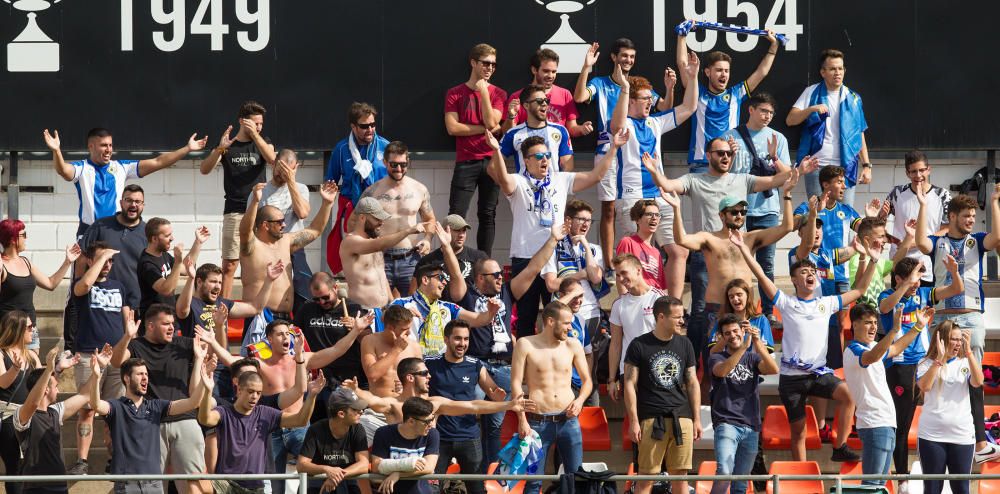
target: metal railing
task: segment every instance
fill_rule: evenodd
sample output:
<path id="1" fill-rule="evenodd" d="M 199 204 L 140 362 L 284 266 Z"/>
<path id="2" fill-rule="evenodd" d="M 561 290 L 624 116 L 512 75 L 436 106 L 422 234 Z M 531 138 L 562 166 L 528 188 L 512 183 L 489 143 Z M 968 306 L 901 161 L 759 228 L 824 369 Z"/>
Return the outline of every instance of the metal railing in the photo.
<path id="1" fill-rule="evenodd" d="M 884 480 L 906 481 L 921 480 L 1000 480 L 1000 473 L 990 474 L 932 474 L 848 475 L 830 474 L 808 475 L 671 475 L 613 475 L 607 480 L 616 482 L 633 481 L 765 481 L 772 484 L 772 494 L 779 494 L 781 482 L 798 481 L 815 481 L 833 482 L 836 494 L 841 494 L 845 481 Z M 298 493 L 306 494 L 309 479 L 323 479 L 326 475 L 310 476 L 305 473 L 288 473 L 284 474 L 194 474 L 90 475 L 0 476 L 0 482 L 29 483 L 112 481 L 235 480 L 299 480 Z M 429 474 L 407 480 L 454 480 L 483 481 L 496 480 L 559 481 L 560 475 L 496 475 L 468 474 Z M 364 474 L 348 480 L 382 480 L 385 476 L 376 474 Z"/>

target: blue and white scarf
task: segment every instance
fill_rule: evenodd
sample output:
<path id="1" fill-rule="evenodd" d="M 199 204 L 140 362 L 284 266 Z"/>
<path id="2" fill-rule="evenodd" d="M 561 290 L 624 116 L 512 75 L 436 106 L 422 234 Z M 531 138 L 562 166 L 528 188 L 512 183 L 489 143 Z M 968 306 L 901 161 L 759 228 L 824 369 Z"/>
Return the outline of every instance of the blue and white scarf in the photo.
<path id="1" fill-rule="evenodd" d="M 840 90 L 841 94 L 839 114 L 841 165 L 845 170 L 845 178 L 848 187 L 855 187 L 859 176 L 859 155 L 862 148 L 863 134 L 868 128 L 860 95 L 843 85 Z M 829 113 L 820 114 L 813 112 L 807 118 L 801 134 L 798 150 L 797 161 L 801 162 L 807 156 L 814 156 L 823 145 Z M 808 106 L 819 104 L 829 105 L 826 84 L 821 82 L 815 88 L 809 99 Z"/>

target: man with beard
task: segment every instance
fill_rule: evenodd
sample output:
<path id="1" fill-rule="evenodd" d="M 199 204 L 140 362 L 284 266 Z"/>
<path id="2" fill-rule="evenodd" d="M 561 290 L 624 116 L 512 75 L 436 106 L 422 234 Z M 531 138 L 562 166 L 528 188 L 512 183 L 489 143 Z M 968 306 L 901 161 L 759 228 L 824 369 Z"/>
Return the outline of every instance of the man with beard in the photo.
<path id="1" fill-rule="evenodd" d="M 599 44 L 594 42 L 587 52 L 575 86 L 574 99 L 576 103 L 587 103 L 597 100 L 597 128 L 598 134 L 595 155 L 595 165 L 609 152 L 612 133 L 610 127 L 613 113 L 619 98 L 621 87 L 617 81 L 608 76 L 595 77 L 588 82 L 588 77 L 599 59 Z M 614 250 L 615 238 L 615 202 L 617 195 L 616 167 L 612 167 L 603 177 L 598 188 L 598 198 L 601 202 L 600 242 L 603 246 L 604 265 L 610 265 Z M 624 77 L 628 77 L 636 59 L 636 45 L 629 38 L 618 38 L 613 44 L 610 58 L 616 70 L 620 70 Z M 673 69 L 667 67 L 664 72 L 665 97 L 661 98 L 655 91 L 651 89 L 651 104 L 656 106 L 656 112 L 666 111 L 672 108 L 674 103 L 674 90 L 677 76 Z"/>
<path id="2" fill-rule="evenodd" d="M 689 337 L 698 352 L 705 348 L 707 336 L 712 326 L 711 318 L 716 314 L 725 296 L 724 289 L 726 282 L 737 276 L 750 280 L 744 264 L 736 262 L 739 258 L 726 241 L 729 228 L 724 223 L 743 225 L 746 217 L 746 198 L 748 194 L 785 186 L 783 198 L 787 220 L 773 229 L 750 232 L 753 249 L 776 242 L 792 229 L 791 217 L 787 210 L 791 208 L 790 182 L 794 184 L 791 170 L 767 177 L 730 173 L 734 151 L 730 142 L 717 137 L 708 143 L 709 170 L 705 173 L 688 173 L 677 179 L 668 179 L 647 160 L 644 161 L 654 180 L 665 193 L 663 198 L 671 205 L 675 215 L 679 215 L 680 200 L 669 193 L 682 194 L 690 197 L 694 206 L 693 229 L 696 233 L 689 237 L 684 234 L 683 224 L 674 217 L 674 241 L 691 251 L 692 297 Z M 808 173 L 815 169 L 816 161 L 808 158 L 799 165 L 797 173 Z M 703 248 L 712 256 L 720 256 L 709 266 Z M 726 197 L 733 198 L 726 206 L 721 205 Z M 742 203 L 734 212 L 727 210 Z"/>
<path id="3" fill-rule="evenodd" d="M 332 152 L 324 174 L 324 180 L 336 182 L 339 184 L 342 194 L 352 205 L 356 205 L 363 191 L 387 175 L 387 169 L 383 162 L 385 150 L 389 143 L 384 137 L 377 135 L 376 124 L 377 110 L 369 103 L 353 102 L 348 112 L 350 131 L 349 135 L 337 143 Z"/>
<path id="4" fill-rule="evenodd" d="M 549 106 L 546 118 L 549 122 L 555 123 L 565 127 L 571 136 L 575 137 L 587 135 L 593 132 L 593 125 L 589 120 L 579 125 L 577 121 L 578 113 L 572 93 L 566 89 L 555 85 L 559 61 L 559 55 L 551 49 L 545 48 L 536 51 L 530 62 L 530 67 L 532 74 L 532 85 L 537 85 L 543 87 L 545 93 L 544 97 L 550 100 Z M 502 130 L 505 134 L 512 126 L 524 123 L 528 118 L 528 114 L 520 99 L 522 91 L 518 90 L 511 95 L 507 103 L 507 109 L 506 118 L 502 125 Z"/>
<path id="5" fill-rule="evenodd" d="M 369 309 L 385 306 L 394 296 L 388 280 L 383 251 L 397 244 L 410 235 L 429 232 L 433 233 L 436 224 L 432 222 L 418 223 L 385 236 L 380 236 L 382 225 L 393 216 L 386 212 L 381 202 L 373 197 L 364 197 L 359 200 L 352 215 L 354 220 L 350 230 L 341 242 L 340 255 L 343 262 L 343 272 L 349 288 L 349 297 L 363 307 Z"/>
<path id="6" fill-rule="evenodd" d="M 286 270 L 286 274 L 275 281 L 266 308 L 272 312 L 275 318 L 289 319 L 289 313 L 292 309 L 293 300 L 291 256 L 294 252 L 304 248 L 321 234 L 331 214 L 332 205 L 338 194 L 337 185 L 331 182 L 326 182 L 321 186 L 322 206 L 308 227 L 294 233 L 284 235 L 285 217 L 280 210 L 272 206 L 265 206 L 258 209 L 265 184 L 258 184 L 254 187 L 247 210 L 240 224 L 241 266 L 244 299 L 254 300 L 263 286 L 269 264 L 281 261 Z"/>
<path id="7" fill-rule="evenodd" d="M 309 214 L 311 208 L 309 202 L 309 191 L 306 185 L 296 181 L 296 173 L 300 163 L 295 151 L 285 148 L 278 154 L 272 178 L 264 187 L 257 207 L 274 206 L 285 215 L 285 224 L 284 233 L 295 233 L 304 229 L 304 220 Z M 308 285 L 312 272 L 307 262 L 304 249 L 299 249 L 292 253 L 292 280 L 295 297 L 293 308 L 297 310 L 309 297 Z"/>
<path id="8" fill-rule="evenodd" d="M 565 221 L 560 227 L 554 225 L 549 239 L 533 257 L 526 268 L 510 280 L 505 283 L 501 267 L 497 261 L 487 258 L 477 262 L 473 267 L 474 283 L 468 283 L 458 275 L 459 267 L 458 259 L 450 248 L 452 243 L 449 239 L 452 230 L 438 228 L 438 234 L 444 254 L 444 264 L 455 282 L 449 282 L 448 288 L 453 300 L 457 300 L 463 309 L 476 312 L 487 312 L 491 303 L 498 304 L 498 310 L 489 323 L 472 328 L 467 353 L 482 362 L 498 388 L 510 394 L 511 356 L 515 340 L 510 323 L 515 302 L 528 290 L 540 271 L 552 255 L 559 238 L 565 237 L 567 226 Z M 501 448 L 500 435 L 504 413 L 494 413 L 483 417 L 485 452 L 484 462 L 486 466 L 495 461 Z M 486 394 L 482 389 L 476 392 L 479 399 L 485 398 Z"/>
<path id="9" fill-rule="evenodd" d="M 309 479 L 308 492 L 312 494 L 328 493 L 333 494 L 360 494 L 361 492 L 356 480 L 345 478 L 367 473 L 369 469 L 369 457 L 368 444 L 364 430 L 360 423 L 361 414 L 368 404 L 348 388 L 340 388 L 332 393 L 328 401 L 327 411 L 328 419 L 313 422 L 308 430 L 296 464 L 297 471 L 311 475 L 326 474 L 326 479 Z"/>
<path id="10" fill-rule="evenodd" d="M 543 139 L 550 150 L 557 151 L 557 166 L 550 168 L 549 173 L 573 170 L 573 152 L 569 131 L 562 124 L 549 122 L 548 117 L 551 101 L 547 95 L 544 87 L 540 85 L 530 84 L 518 92 L 520 96 L 520 106 L 526 110 L 526 121 L 512 128 L 506 132 L 500 142 L 501 146 L 500 151 L 504 156 L 513 157 L 515 173 L 525 173 L 524 158 L 521 149 L 522 142 L 527 138 L 533 136 L 538 136 Z"/>
<path id="11" fill-rule="evenodd" d="M 124 336 L 115 344 L 110 364 L 115 367 L 121 367 L 124 362 L 134 357 L 141 359 L 145 364 L 148 375 L 149 399 L 182 400 L 197 395 L 197 383 L 190 377 L 199 372 L 205 352 L 201 347 L 203 343 L 196 338 L 175 335 L 175 319 L 172 306 L 156 303 L 150 307 L 142 319 L 146 329 L 140 337 L 139 323 L 135 322 L 130 309 L 123 310 L 123 315 L 128 322 Z M 205 472 L 204 449 L 204 436 L 196 421 L 196 414 L 192 411 L 184 414 L 174 414 L 161 420 L 159 438 L 159 461 L 160 471 L 166 471 L 168 464 L 171 472 L 181 474 L 197 474 Z M 209 487 L 207 482 L 200 486 L 198 481 L 176 482 L 180 493 L 208 491 Z"/>
<path id="12" fill-rule="evenodd" d="M 618 65 L 613 72 L 613 79 L 621 85 L 611 123 L 612 133 L 624 129 L 635 137 L 624 144 L 618 153 L 618 164 L 615 174 L 616 185 L 615 208 L 616 223 L 615 228 L 620 236 L 626 237 L 636 232 L 638 219 L 629 215 L 634 204 L 642 200 L 656 200 L 661 217 L 660 227 L 655 230 L 657 243 L 668 259 L 664 280 L 669 280 L 669 285 L 657 286 L 678 297 L 683 291 L 683 283 L 687 251 L 676 245 L 669 227 L 671 211 L 667 205 L 658 199 L 659 190 L 646 167 L 651 166 L 662 173 L 661 144 L 662 135 L 671 131 L 688 119 L 697 110 L 696 103 L 699 90 L 697 80 L 698 58 L 693 52 L 688 66 L 680 75 L 688 80 L 683 104 L 667 111 L 650 114 L 653 103 L 652 86 L 644 77 L 626 77 Z M 664 271 L 657 255 L 656 271 Z M 644 161 L 651 159 L 653 163 L 644 165 Z"/>
<path id="13" fill-rule="evenodd" d="M 261 134 L 266 110 L 263 105 L 253 100 L 243 102 L 238 112 L 238 131 L 235 137 L 231 138 L 232 124 L 222 133 L 218 147 L 214 148 L 200 163 L 200 174 L 209 175 L 218 164 L 222 163 L 224 196 L 225 198 L 222 229 L 222 243 L 223 295 L 227 298 L 231 296 L 234 276 L 238 265 L 240 240 L 238 228 L 247 206 L 247 199 L 254 185 L 265 182 L 268 165 L 273 165 L 276 158 L 275 150 L 269 139 Z"/>
<path id="14" fill-rule="evenodd" d="M 597 184 L 607 171 L 614 159 L 614 152 L 607 153 L 593 170 L 582 172 L 551 172 L 552 154 L 542 137 L 532 135 L 522 142 L 520 148 L 525 160 L 524 173 L 507 173 L 499 143 L 492 135 L 486 134 L 487 141 L 494 150 L 490 165 L 490 175 L 498 184 L 510 203 L 513 219 L 510 248 L 512 275 L 516 276 L 527 267 L 531 258 L 544 244 L 550 235 L 552 227 L 563 223 L 563 213 L 569 194 L 580 192 Z M 537 276 L 529 289 L 517 302 L 518 314 L 516 333 L 520 336 L 534 334 L 539 304 L 549 299 L 544 280 Z M 617 150 L 628 141 L 630 134 L 625 128 L 614 134 L 612 149 Z"/>
<path id="15" fill-rule="evenodd" d="M 145 230 L 146 223 L 142 218 L 144 207 L 144 191 L 138 184 L 129 184 L 124 187 L 119 212 L 113 215 L 98 219 L 85 231 L 79 243 L 82 251 L 86 251 L 95 242 L 102 242 L 119 252 L 107 277 L 118 281 L 125 285 L 129 298 L 126 302 L 129 307 L 139 307 L 141 298 L 138 278 L 136 274 L 138 267 L 138 260 L 147 245 Z M 71 302 L 67 306 L 64 322 L 64 333 L 67 350 L 73 350 L 73 336 L 76 326 L 76 308 Z M 81 273 L 86 269 L 85 260 L 81 255 L 74 268 L 74 272 Z"/>
<path id="16" fill-rule="evenodd" d="M 468 286 L 475 283 L 475 276 L 473 270 L 474 265 L 481 260 L 489 258 L 484 252 L 466 245 L 469 231 L 471 227 L 462 216 L 453 213 L 445 218 L 444 225 L 449 230 L 450 240 L 449 244 L 459 263 L 460 269 L 458 273 L 449 272 L 453 279 L 463 278 Z M 444 244 L 419 260 L 418 267 L 424 264 L 445 264 L 444 251 Z M 451 297 L 451 289 L 453 283 L 449 281 L 448 288 L 443 295 L 442 299 L 456 303 L 460 301 Z"/>
<path id="17" fill-rule="evenodd" d="M 689 339 L 683 337 L 686 333 L 683 304 L 680 299 L 665 295 L 654 302 L 651 312 L 655 320 L 655 330 L 637 337 L 628 345 L 625 357 L 624 395 L 630 427 L 629 437 L 633 443 L 638 445 L 638 460 L 637 471 L 642 475 L 658 475 L 665 462 L 669 475 L 685 475 L 692 467 L 693 443 L 701 437 L 699 384 L 696 372 L 696 353 Z M 637 494 L 650 494 L 653 482 L 639 481 L 636 486 Z M 687 493 L 688 489 L 687 481 L 671 481 L 672 492 Z"/>
<path id="18" fill-rule="evenodd" d="M 850 450 L 846 444 L 854 411 L 854 404 L 845 382 L 836 376 L 826 365 L 828 339 L 823 337 L 827 331 L 825 322 L 843 307 L 857 301 L 867 289 L 875 270 L 875 262 L 870 263 L 851 290 L 840 295 L 815 297 L 815 288 L 819 282 L 815 266 L 810 260 L 801 260 L 791 267 L 790 275 L 794 290 L 793 294 L 782 293 L 766 275 L 754 255 L 740 230 L 730 230 L 730 240 L 763 288 L 765 295 L 774 301 L 774 305 L 782 314 L 783 325 L 782 356 L 780 364 L 779 395 L 788 415 L 791 428 L 792 455 L 795 461 L 806 460 L 805 427 L 805 402 L 810 395 L 838 401 L 838 444 L 834 445 L 832 461 L 859 461 L 858 455 Z M 867 256 L 876 262 L 881 254 L 866 242 L 863 246 Z"/>
<path id="19" fill-rule="evenodd" d="M 691 173 L 705 173 L 710 159 L 706 152 L 706 144 L 715 138 L 722 137 L 740 121 L 740 109 L 743 103 L 764 79 L 768 75 L 778 50 L 778 41 L 773 31 L 768 30 L 766 39 L 770 42 L 770 46 L 755 71 L 743 81 L 731 87 L 727 87 L 730 80 L 730 65 L 733 59 L 727 54 L 720 51 L 710 52 L 706 57 L 704 72 L 708 83 L 706 92 L 700 95 L 698 103 L 699 110 L 691 127 L 692 131 L 690 140 L 688 162 Z M 687 49 L 686 34 L 679 34 L 677 39 L 676 60 L 680 71 L 685 72 L 691 52 Z M 686 85 L 687 81 L 681 80 L 682 84 Z"/>
<path id="20" fill-rule="evenodd" d="M 245 372 L 240 375 L 237 387 L 237 399 L 233 404 L 213 407 L 211 395 L 214 382 L 207 373 L 200 381 L 205 390 L 198 410 L 198 420 L 201 426 L 217 428 L 218 458 L 215 470 L 216 474 L 255 474 L 265 471 L 267 458 L 267 442 L 272 436 L 272 431 L 279 431 L 283 428 L 299 428 L 307 425 L 319 391 L 326 385 L 323 375 L 309 383 L 305 403 L 296 410 L 281 410 L 265 406 L 257 406 L 262 395 L 263 383 L 260 375 L 255 372 Z M 258 480 L 212 480 L 214 492 L 227 494 L 240 493 L 264 494 L 264 483 Z M 306 364 L 304 359 L 296 362 L 300 365 Z"/>
<path id="21" fill-rule="evenodd" d="M 415 273 L 415 278 L 419 284 L 412 296 L 395 299 L 391 304 L 405 307 L 414 314 L 411 334 L 415 336 L 425 357 L 441 355 L 445 348 L 445 339 L 443 335 L 446 325 L 453 320 L 461 319 L 477 327 L 485 326 L 491 322 L 500 309 L 500 305 L 497 301 L 491 300 L 484 311 L 472 312 L 453 303 L 440 300 L 446 285 L 450 279 L 440 264 L 420 266 Z"/>
<path id="22" fill-rule="evenodd" d="M 540 461 L 544 461 L 550 447 L 555 444 L 565 472 L 576 472 L 582 463 L 582 435 L 578 419 L 584 403 L 592 390 L 592 382 L 582 346 L 579 341 L 567 337 L 572 325 L 573 315 L 570 309 L 559 301 L 547 304 L 542 313 L 542 330 L 539 334 L 518 338 L 513 351 L 511 384 L 513 399 L 517 400 L 525 396 L 524 389 L 528 390 L 527 397 L 537 404 L 537 412 L 518 412 L 518 432 L 521 437 L 529 437 L 533 429 L 541 437 L 542 447 Z M 576 398 L 570 382 L 573 368 L 581 378 L 582 384 L 579 394 Z M 528 482 L 524 492 L 538 492 L 541 482 Z"/>
<path id="23" fill-rule="evenodd" d="M 155 303 L 165 304 L 172 307 L 175 303 L 174 292 L 181 274 L 189 277 L 194 274 L 187 270 L 184 261 L 190 259 L 190 265 L 195 265 L 203 243 L 209 238 L 210 234 L 206 226 L 200 226 L 195 233 L 195 241 L 186 258 L 182 257 L 183 247 L 182 243 L 173 244 L 174 238 L 170 222 L 164 218 L 154 217 L 146 224 L 147 247 L 140 256 L 137 273 L 141 293 L 140 310 L 140 318 L 144 317 L 146 311 Z M 174 254 L 168 254 L 172 246 Z"/>
<path id="24" fill-rule="evenodd" d="M 202 361 L 205 355 L 200 343 L 196 341 L 191 345 L 194 352 L 190 377 L 191 396 L 173 401 L 146 397 L 149 384 L 149 374 L 146 362 L 140 358 L 132 358 L 125 361 L 121 367 L 121 378 L 125 388 L 124 396 L 108 401 L 102 400 L 100 386 L 95 385 L 90 388 L 90 406 L 97 414 L 105 417 L 112 440 L 111 475 L 163 474 L 161 463 L 161 426 L 169 417 L 186 414 L 196 409 L 201 401 L 204 389 L 199 382 L 203 378 Z M 134 493 L 159 492 L 162 488 L 160 480 L 115 481 L 115 492 Z M 99 380 L 103 370 L 96 356 L 91 361 L 91 373 Z M 192 492 L 201 492 L 196 481 L 190 484 Z M 196 454 L 201 451 L 191 451 Z"/>
<path id="25" fill-rule="evenodd" d="M 377 199 L 385 212 L 389 215 L 382 227 L 385 235 L 391 235 L 400 231 L 407 231 L 416 224 L 435 221 L 427 188 L 418 181 L 406 176 L 410 163 L 407 146 L 399 141 L 393 141 L 385 148 L 385 161 L 388 168 L 388 175 L 365 190 L 362 194 L 362 198 L 371 197 Z M 385 274 L 396 297 L 410 295 L 414 270 L 420 258 L 430 252 L 432 232 L 424 232 L 422 239 L 416 235 L 408 235 L 383 251 Z M 348 222 L 348 229 L 352 230 L 358 220 L 356 211 Z"/>

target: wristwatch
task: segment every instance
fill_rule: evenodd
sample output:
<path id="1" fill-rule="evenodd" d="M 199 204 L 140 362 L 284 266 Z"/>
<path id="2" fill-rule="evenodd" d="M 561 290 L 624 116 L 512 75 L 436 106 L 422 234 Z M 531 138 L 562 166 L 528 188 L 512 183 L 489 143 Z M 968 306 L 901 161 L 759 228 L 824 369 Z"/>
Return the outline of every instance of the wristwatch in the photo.
<path id="1" fill-rule="evenodd" d="M 871 168 L 871 163 L 863 163 L 860 165 L 864 168 Z"/>

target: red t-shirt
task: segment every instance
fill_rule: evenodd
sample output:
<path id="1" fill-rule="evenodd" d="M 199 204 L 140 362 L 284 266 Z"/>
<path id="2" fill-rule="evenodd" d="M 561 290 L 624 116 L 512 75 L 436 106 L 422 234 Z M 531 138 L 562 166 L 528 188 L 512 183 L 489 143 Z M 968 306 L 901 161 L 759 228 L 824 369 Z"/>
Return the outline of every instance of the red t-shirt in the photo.
<path id="1" fill-rule="evenodd" d="M 572 93 L 568 89 L 553 85 L 548 95 L 550 101 L 547 118 L 549 122 L 555 123 L 566 126 L 568 121 L 577 119 L 579 115 Z M 526 109 L 521 105 L 515 123 L 520 124 L 526 122 Z M 522 90 L 518 90 L 511 95 L 507 102 L 508 108 L 512 101 L 519 99 Z"/>
<path id="2" fill-rule="evenodd" d="M 447 90 L 444 113 L 453 112 L 458 114 L 458 122 L 471 125 L 483 125 L 480 110 L 480 97 L 478 91 L 470 88 L 463 83 Z M 492 150 L 486 142 L 484 135 L 479 134 L 471 136 L 456 136 L 456 162 L 486 159 L 492 155 Z M 502 113 L 507 95 L 505 91 L 496 86 L 490 84 L 488 88 L 491 106 Z"/>
<path id="3" fill-rule="evenodd" d="M 647 284 L 652 287 L 657 289 L 666 290 L 665 270 L 663 265 L 660 251 L 654 247 L 643 242 L 637 234 L 633 234 L 621 240 L 616 249 L 616 254 L 628 253 L 633 255 L 638 258 L 643 268 L 643 277 Z"/>

